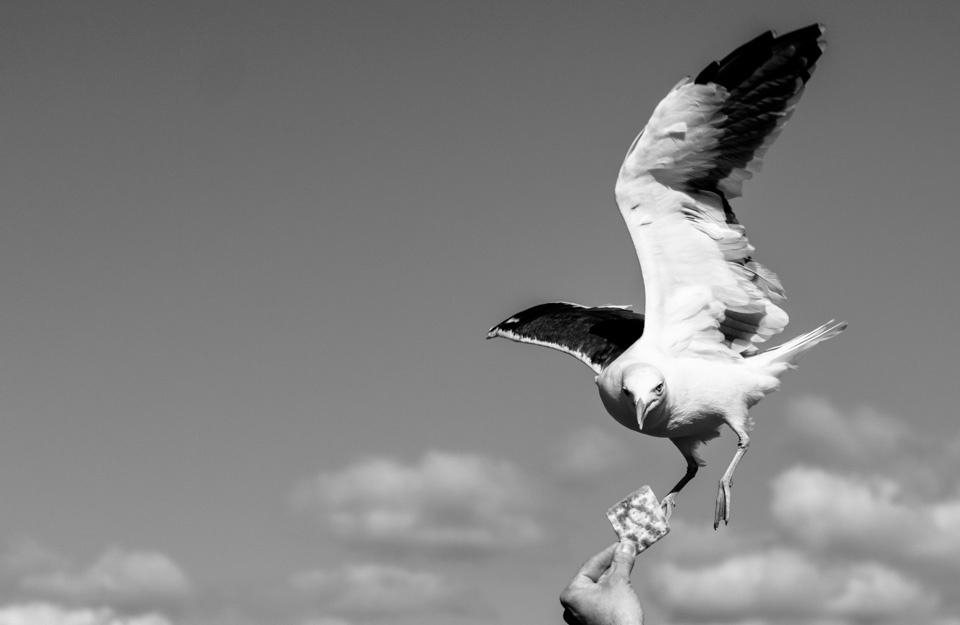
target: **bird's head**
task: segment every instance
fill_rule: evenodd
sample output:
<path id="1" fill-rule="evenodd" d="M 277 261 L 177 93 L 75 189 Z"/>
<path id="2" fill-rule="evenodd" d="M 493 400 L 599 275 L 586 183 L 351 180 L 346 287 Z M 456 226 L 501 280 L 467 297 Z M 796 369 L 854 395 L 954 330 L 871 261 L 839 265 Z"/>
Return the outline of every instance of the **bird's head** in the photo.
<path id="1" fill-rule="evenodd" d="M 652 413 L 664 401 L 667 391 L 663 375 L 657 368 L 647 364 L 634 364 L 623 371 L 622 395 L 627 401 L 631 402 L 636 412 L 638 426 L 642 431 L 645 418 Z"/>

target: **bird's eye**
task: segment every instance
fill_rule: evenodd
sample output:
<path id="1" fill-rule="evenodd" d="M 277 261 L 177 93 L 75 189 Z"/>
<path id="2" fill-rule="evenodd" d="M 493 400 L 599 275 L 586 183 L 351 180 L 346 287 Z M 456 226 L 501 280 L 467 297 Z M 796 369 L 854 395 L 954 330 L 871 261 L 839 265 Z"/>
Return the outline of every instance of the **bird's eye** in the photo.
<path id="1" fill-rule="evenodd" d="M 624 387 L 623 386 L 622 391 L 624 394 L 629 396 L 633 394 L 631 392 L 628 388 Z"/>
<path id="2" fill-rule="evenodd" d="M 664 385 L 665 384 L 661 383 L 656 386 L 654 390 L 658 395 L 662 393 L 664 388 Z"/>

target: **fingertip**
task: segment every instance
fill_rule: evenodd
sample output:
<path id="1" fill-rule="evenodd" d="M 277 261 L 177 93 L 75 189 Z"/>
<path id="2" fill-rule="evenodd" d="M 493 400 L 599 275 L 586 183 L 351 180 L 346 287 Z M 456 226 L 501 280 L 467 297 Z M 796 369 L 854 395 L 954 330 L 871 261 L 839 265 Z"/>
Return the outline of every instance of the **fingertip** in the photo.
<path id="1" fill-rule="evenodd" d="M 613 559 L 611 574 L 621 576 L 628 577 L 632 571 L 638 551 L 638 546 L 633 540 L 623 540 L 617 546 Z"/>
<path id="2" fill-rule="evenodd" d="M 637 544 L 633 541 L 628 539 L 624 539 L 618 544 L 616 549 L 618 553 L 622 554 L 630 558 L 634 558 L 637 554 Z"/>

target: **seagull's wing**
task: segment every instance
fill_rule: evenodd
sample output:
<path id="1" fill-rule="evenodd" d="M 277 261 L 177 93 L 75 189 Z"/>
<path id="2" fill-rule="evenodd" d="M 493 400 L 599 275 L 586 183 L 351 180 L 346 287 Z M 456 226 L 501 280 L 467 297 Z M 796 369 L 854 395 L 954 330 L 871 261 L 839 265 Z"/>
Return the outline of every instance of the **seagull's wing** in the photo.
<path id="1" fill-rule="evenodd" d="M 683 79 L 660 103 L 627 154 L 616 185 L 617 200 L 637 251 L 645 285 L 647 334 L 657 340 L 661 348 L 675 354 L 692 353 L 707 357 L 733 359 L 756 350 L 754 345 L 782 331 L 789 319 L 779 305 L 785 297 L 777 276 L 752 259 L 753 250 L 728 201 L 741 195 L 741 183 L 761 168 L 759 161 L 791 115 L 824 46 L 821 25 L 813 25 L 779 37 L 770 31 L 742 46 L 721 61 L 710 64 L 695 80 Z"/>
<path id="2" fill-rule="evenodd" d="M 644 327 L 644 316 L 623 307 L 589 307 L 563 302 L 555 302 L 535 306 L 514 315 L 489 330 L 487 338 L 502 337 L 519 342 L 545 346 L 570 354 L 583 362 L 598 373 L 641 337 Z"/>

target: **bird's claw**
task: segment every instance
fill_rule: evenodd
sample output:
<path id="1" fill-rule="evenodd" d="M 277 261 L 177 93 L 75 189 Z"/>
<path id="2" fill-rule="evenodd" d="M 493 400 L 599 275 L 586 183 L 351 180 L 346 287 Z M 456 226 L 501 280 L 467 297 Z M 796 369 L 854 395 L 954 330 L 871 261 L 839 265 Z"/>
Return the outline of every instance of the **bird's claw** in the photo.
<path id="1" fill-rule="evenodd" d="M 672 512 L 676 504 L 675 500 L 676 496 L 676 492 L 671 492 L 662 500 L 660 505 L 663 510 L 666 519 L 668 523 L 672 515 Z"/>
<path id="2" fill-rule="evenodd" d="M 718 489 L 715 511 L 714 530 L 718 529 L 721 518 L 727 525 L 729 522 L 731 504 L 730 483 L 721 480 Z"/>

